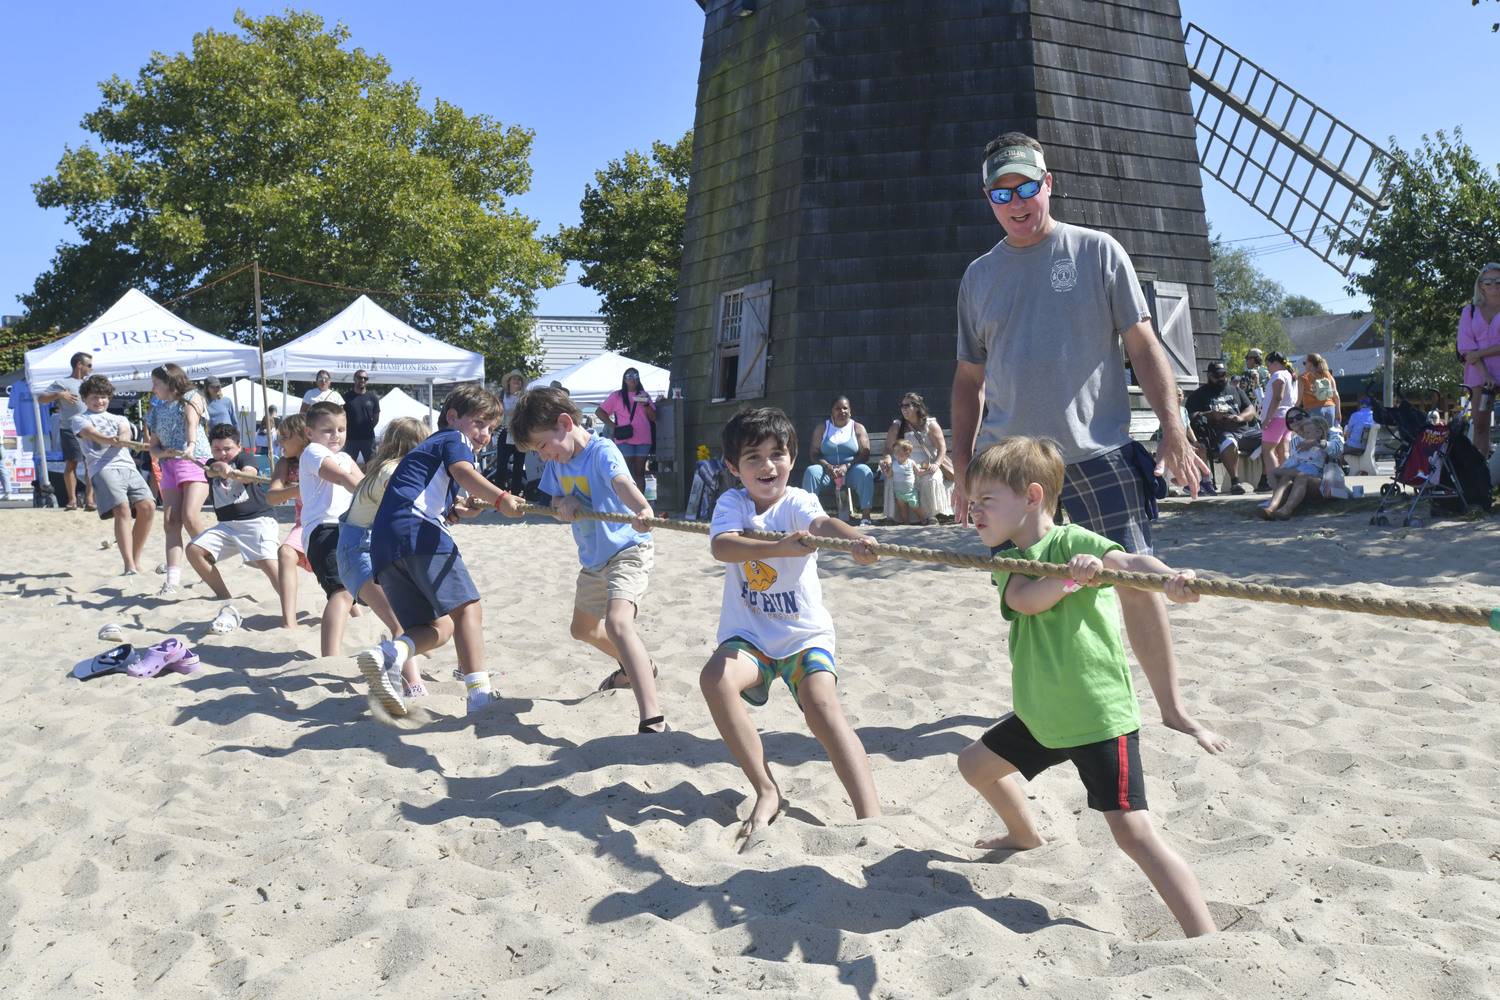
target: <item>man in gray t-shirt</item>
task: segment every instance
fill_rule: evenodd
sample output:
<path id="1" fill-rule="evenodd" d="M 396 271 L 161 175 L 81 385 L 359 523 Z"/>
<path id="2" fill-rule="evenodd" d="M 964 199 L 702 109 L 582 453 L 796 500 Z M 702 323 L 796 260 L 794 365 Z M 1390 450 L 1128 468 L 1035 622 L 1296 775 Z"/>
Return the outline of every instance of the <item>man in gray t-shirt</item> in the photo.
<path id="1" fill-rule="evenodd" d="M 73 419 L 88 410 L 80 395 L 81 382 L 90 375 L 92 368 L 92 355 L 86 352 L 76 352 L 70 360 L 72 366 L 71 377 L 56 379 L 37 399 L 40 404 L 56 403 L 60 443 L 65 466 L 64 481 L 67 494 L 67 509 L 77 509 L 77 475 L 79 461 L 84 458 L 73 430 Z M 94 500 L 92 483 L 86 478 L 86 502 L 92 510 Z"/>
<path id="2" fill-rule="evenodd" d="M 1109 234 L 1058 222 L 1049 215 L 1052 180 L 1041 144 L 1023 133 L 1005 133 L 987 146 L 980 175 L 985 196 L 1006 237 L 967 268 L 958 297 L 958 361 L 952 399 L 955 515 L 964 524 L 968 511 L 963 478 L 974 452 L 1012 434 L 1052 438 L 1059 443 L 1067 467 L 1061 500 L 1070 520 L 1121 544 L 1129 552 L 1150 552 L 1148 476 L 1153 463 L 1129 437 L 1130 409 L 1122 349 L 1128 353 L 1136 379 L 1160 421 L 1161 435 L 1153 466 L 1157 476 L 1166 468 L 1195 494 L 1208 466 L 1190 448 L 1176 403 L 1176 386 L 1127 253 Z M 1159 594 L 1122 587 L 1117 592 L 1131 644 L 1147 675 L 1168 726 L 1191 734 L 1211 753 L 1228 743 L 1197 723 L 1181 703 L 1165 606 Z"/>

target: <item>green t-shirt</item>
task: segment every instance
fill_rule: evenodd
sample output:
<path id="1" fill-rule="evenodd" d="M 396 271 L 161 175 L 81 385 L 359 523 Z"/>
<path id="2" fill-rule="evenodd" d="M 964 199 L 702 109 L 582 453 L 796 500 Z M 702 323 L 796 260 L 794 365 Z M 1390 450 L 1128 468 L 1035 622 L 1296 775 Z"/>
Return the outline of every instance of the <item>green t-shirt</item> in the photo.
<path id="1" fill-rule="evenodd" d="M 1140 729 L 1140 713 L 1121 639 L 1117 597 L 1112 586 L 1086 587 L 1065 596 L 1049 610 L 1033 615 L 1020 614 L 1005 603 L 1004 592 L 1010 573 L 998 571 L 992 574 L 1001 595 L 1001 615 L 1011 623 L 1009 641 L 1015 713 L 1040 743 L 1049 748 L 1067 748 L 1106 740 Z M 1059 525 L 1017 558 L 1065 565 L 1073 555 L 1085 553 L 1101 556 L 1122 546 L 1077 525 Z"/>

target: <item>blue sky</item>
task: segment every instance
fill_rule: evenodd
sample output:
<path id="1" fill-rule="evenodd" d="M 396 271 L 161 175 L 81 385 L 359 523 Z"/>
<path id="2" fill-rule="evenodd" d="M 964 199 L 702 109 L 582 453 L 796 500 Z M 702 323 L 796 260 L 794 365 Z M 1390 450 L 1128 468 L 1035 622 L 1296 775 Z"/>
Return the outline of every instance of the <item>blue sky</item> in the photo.
<path id="1" fill-rule="evenodd" d="M 646 0 L 544 4 L 506 0 L 472 3 L 432 0 L 420 5 L 379 0 L 306 0 L 300 5 L 352 28 L 354 44 L 387 57 L 397 78 L 416 80 L 427 99 L 440 97 L 466 110 L 535 129 L 533 189 L 516 203 L 548 233 L 576 221 L 583 187 L 606 161 L 658 139 L 677 139 L 692 123 L 703 15 L 694 0 Z M 1493 80 L 1500 74 L 1500 38 L 1488 29 L 1500 16 L 1500 2 L 1473 7 L 1467 0 L 1269 0 L 1180 0 L 1185 20 L 1197 23 L 1366 136 L 1412 148 L 1424 133 L 1463 125 L 1466 139 L 1486 165 L 1500 162 Z M 29 290 L 69 231 L 60 211 L 37 208 L 29 185 L 52 172 L 65 146 L 87 141 L 79 120 L 99 104 L 98 82 L 116 74 L 133 81 L 152 51 L 175 52 L 189 48 L 193 34 L 209 27 L 231 31 L 235 3 L 163 1 L 146 5 L 54 0 L 45 4 L 11 4 L 6 17 L 8 86 L 0 93 L 0 131 L 7 155 L 0 157 L 0 313 L 21 312 L 16 296 Z M 1347 297 L 1341 276 L 1309 252 L 1295 248 L 1258 255 L 1256 264 L 1293 293 L 1308 295 L 1336 311 L 1364 305 Z M 1210 221 L 1222 236 L 1255 251 L 1286 244 L 1270 223 L 1209 177 L 1204 188 Z M 550 315 L 596 312 L 594 294 L 573 283 L 542 293 L 539 311 Z M 281 10 L 286 4 L 244 3 L 254 17 Z"/>

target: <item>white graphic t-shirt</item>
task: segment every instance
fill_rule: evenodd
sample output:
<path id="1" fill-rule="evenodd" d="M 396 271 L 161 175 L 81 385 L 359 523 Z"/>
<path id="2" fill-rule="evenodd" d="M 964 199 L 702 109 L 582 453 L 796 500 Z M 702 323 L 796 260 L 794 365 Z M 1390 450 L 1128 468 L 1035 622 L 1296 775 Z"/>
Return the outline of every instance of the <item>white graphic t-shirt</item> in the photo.
<path id="1" fill-rule="evenodd" d="M 727 565 L 717 643 L 739 636 L 773 658 L 789 657 L 814 646 L 834 653 L 834 634 L 832 618 L 822 603 L 817 567 L 818 550 L 809 549 L 806 557 L 782 557 Z M 762 514 L 755 513 L 755 504 L 744 489 L 729 490 L 718 499 L 711 525 L 711 537 L 731 531 L 757 530 L 781 533 L 808 529 L 815 520 L 827 516 L 815 495 L 789 486 L 780 500 Z"/>

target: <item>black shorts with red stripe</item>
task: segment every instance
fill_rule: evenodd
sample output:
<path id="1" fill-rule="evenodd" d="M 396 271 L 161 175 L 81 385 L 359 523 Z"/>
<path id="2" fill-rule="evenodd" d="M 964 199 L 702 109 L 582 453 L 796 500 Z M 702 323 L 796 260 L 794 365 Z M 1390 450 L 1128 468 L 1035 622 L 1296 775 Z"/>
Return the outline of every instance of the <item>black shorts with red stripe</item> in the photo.
<path id="1" fill-rule="evenodd" d="M 991 751 L 1015 767 L 1028 781 L 1052 766 L 1072 760 L 1086 789 L 1088 807 L 1098 811 L 1129 810 L 1148 810 L 1138 748 L 1138 730 L 1103 741 L 1066 748 L 1048 748 L 1039 743 L 1021 720 L 1012 713 L 1004 718 L 981 737 L 983 744 Z"/>

